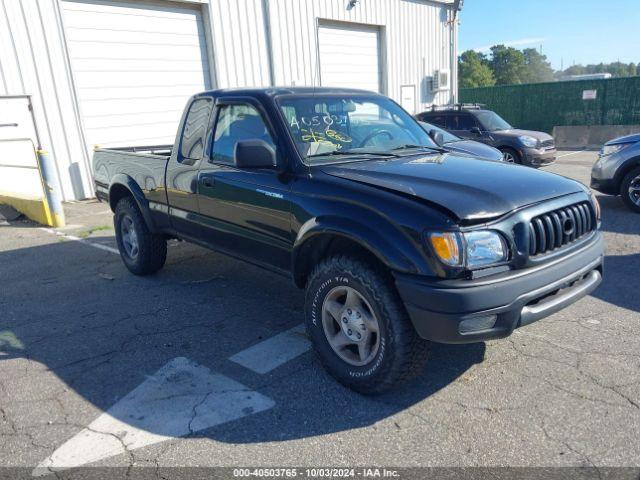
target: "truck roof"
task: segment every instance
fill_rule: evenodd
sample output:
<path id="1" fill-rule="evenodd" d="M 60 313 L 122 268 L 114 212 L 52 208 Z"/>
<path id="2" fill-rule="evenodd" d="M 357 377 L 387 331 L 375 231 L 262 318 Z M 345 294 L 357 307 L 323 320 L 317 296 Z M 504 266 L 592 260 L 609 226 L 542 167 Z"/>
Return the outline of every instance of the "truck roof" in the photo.
<path id="1" fill-rule="evenodd" d="M 209 90 L 199 95 L 226 96 L 242 95 L 253 96 L 262 96 L 275 97 L 280 95 L 313 94 L 321 95 L 324 94 L 340 94 L 379 95 L 378 93 L 366 90 L 337 87 L 289 87 L 285 86 L 281 87 L 247 87 L 233 88 Z"/>

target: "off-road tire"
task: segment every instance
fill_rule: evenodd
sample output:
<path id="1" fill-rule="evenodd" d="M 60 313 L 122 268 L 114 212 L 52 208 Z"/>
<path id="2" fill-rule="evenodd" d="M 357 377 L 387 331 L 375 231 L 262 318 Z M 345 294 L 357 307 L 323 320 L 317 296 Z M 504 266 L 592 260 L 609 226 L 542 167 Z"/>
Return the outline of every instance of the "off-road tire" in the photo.
<path id="1" fill-rule="evenodd" d="M 150 232 L 138 207 L 134 200 L 130 197 L 125 197 L 119 201 L 115 209 L 114 222 L 117 243 L 120 254 L 123 261 L 128 270 L 137 275 L 148 275 L 156 272 L 162 268 L 166 260 L 167 248 L 166 240 L 162 235 L 154 234 Z M 123 244 L 122 232 L 122 225 L 123 219 L 127 216 L 131 218 L 138 242 L 138 253 L 135 258 L 129 257 Z"/>
<path id="2" fill-rule="evenodd" d="M 363 394 L 378 394 L 388 390 L 413 377 L 423 369 L 429 351 L 429 343 L 418 336 L 399 296 L 393 285 L 393 280 L 385 271 L 362 259 L 350 256 L 338 255 L 320 262 L 311 273 L 306 286 L 305 311 L 306 328 L 316 353 L 324 367 L 334 378 L 347 387 Z M 339 357 L 330 345 L 325 334 L 322 321 L 322 312 L 324 300 L 330 291 L 338 286 L 348 286 L 356 290 L 369 303 L 377 318 L 380 331 L 380 343 L 376 355 L 365 366 L 353 366 Z"/>
<path id="3" fill-rule="evenodd" d="M 631 210 L 636 213 L 640 213 L 640 206 L 635 203 L 630 196 L 629 191 L 629 187 L 632 181 L 640 175 L 640 167 L 636 167 L 629 172 L 624 178 L 621 183 L 621 188 L 620 193 L 624 203 Z"/>

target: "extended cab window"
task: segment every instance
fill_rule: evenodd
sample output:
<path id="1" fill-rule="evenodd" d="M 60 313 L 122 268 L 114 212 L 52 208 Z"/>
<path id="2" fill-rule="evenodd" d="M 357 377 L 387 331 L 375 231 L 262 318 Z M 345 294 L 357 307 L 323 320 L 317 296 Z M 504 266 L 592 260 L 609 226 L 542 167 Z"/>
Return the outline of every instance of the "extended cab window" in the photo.
<path id="1" fill-rule="evenodd" d="M 213 151 L 211 158 L 211 162 L 217 162 L 234 164 L 234 152 L 236 143 L 240 141 L 255 139 L 263 140 L 275 149 L 275 144 L 259 112 L 253 107 L 249 105 L 226 105 L 221 108 L 216 125 L 214 137 Z"/>
<path id="2" fill-rule="evenodd" d="M 190 107 L 186 118 L 181 141 L 180 154 L 181 158 L 186 158 L 194 160 L 199 160 L 203 157 L 210 115 L 212 110 L 213 101 L 209 98 L 202 98 L 194 101 Z"/>

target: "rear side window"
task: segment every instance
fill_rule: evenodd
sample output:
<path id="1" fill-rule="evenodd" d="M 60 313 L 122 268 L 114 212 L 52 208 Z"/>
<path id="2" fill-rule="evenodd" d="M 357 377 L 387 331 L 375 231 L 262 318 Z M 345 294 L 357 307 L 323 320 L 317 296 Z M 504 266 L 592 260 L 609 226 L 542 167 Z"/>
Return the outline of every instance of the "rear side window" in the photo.
<path id="1" fill-rule="evenodd" d="M 199 160 L 203 157 L 210 115 L 212 110 L 213 101 L 209 98 L 196 99 L 191 105 L 187 114 L 181 141 L 180 154 L 182 158 L 186 158 L 194 160 Z"/>
<path id="2" fill-rule="evenodd" d="M 240 141 L 258 139 L 264 141 L 275 149 L 275 144 L 259 112 L 253 107 L 249 105 L 226 105 L 221 108 L 218 117 L 216 125 L 214 138 L 213 151 L 210 162 L 234 164 L 235 144 Z"/>
<path id="3" fill-rule="evenodd" d="M 440 127 L 446 128 L 446 116 L 444 115 L 437 115 L 433 116 L 429 116 L 425 118 L 426 121 Z"/>
<path id="4" fill-rule="evenodd" d="M 448 117 L 447 128 L 451 130 L 456 130 L 467 131 L 476 126 L 475 119 L 469 114 L 455 114 Z"/>

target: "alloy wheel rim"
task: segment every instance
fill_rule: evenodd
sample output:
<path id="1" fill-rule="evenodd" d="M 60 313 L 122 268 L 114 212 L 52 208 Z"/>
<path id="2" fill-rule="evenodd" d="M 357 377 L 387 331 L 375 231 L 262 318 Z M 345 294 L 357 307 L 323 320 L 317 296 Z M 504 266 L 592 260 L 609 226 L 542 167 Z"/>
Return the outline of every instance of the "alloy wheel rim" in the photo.
<path id="1" fill-rule="evenodd" d="M 508 152 L 504 152 L 503 154 L 503 158 L 505 162 L 510 163 L 515 163 L 515 159 L 512 154 L 511 154 Z"/>
<path id="2" fill-rule="evenodd" d="M 364 297 L 352 287 L 346 286 L 339 286 L 334 288 L 326 295 L 322 308 L 322 320 L 324 333 L 330 346 L 343 361 L 355 366 L 364 366 L 371 362 L 375 357 L 378 351 L 380 342 L 380 330 L 379 323 L 373 310 Z"/>
<path id="3" fill-rule="evenodd" d="M 630 182 L 628 190 L 628 195 L 631 200 L 635 205 L 640 206 L 640 175 L 638 175 Z"/>
<path id="4" fill-rule="evenodd" d="M 139 250 L 139 245 L 134 225 L 133 219 L 129 215 L 125 215 L 122 219 L 121 224 L 121 230 L 122 242 L 126 253 L 130 258 L 134 259 L 138 256 Z"/>

